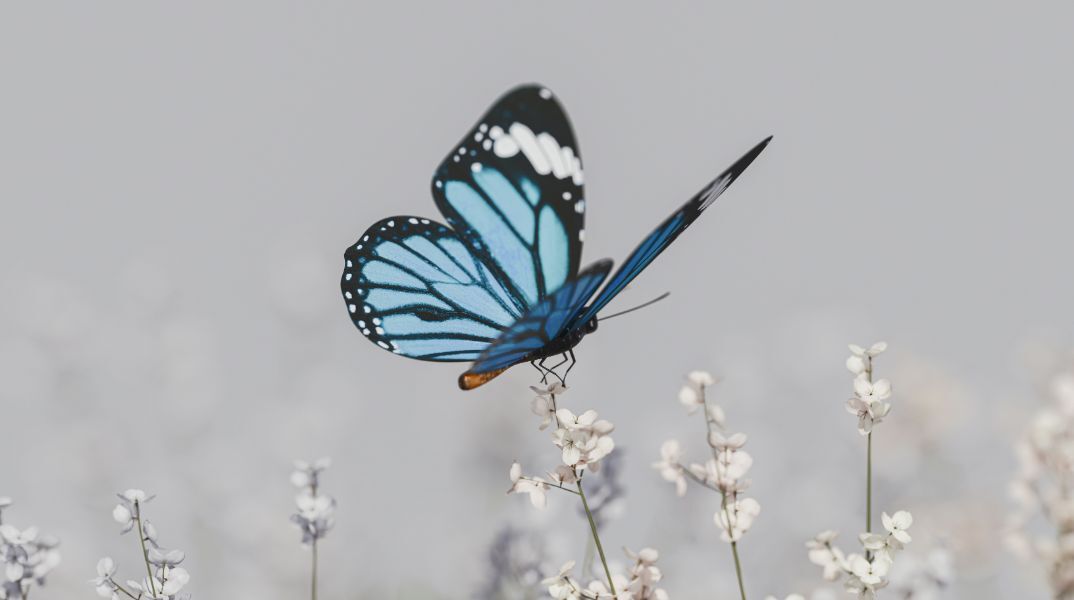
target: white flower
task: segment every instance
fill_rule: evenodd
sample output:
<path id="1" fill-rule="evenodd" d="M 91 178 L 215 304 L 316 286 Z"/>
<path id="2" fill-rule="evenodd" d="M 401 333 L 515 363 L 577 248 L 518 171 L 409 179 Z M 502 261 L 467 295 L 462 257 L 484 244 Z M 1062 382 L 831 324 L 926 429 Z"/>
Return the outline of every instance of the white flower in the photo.
<path id="1" fill-rule="evenodd" d="M 890 569 L 891 565 L 891 561 L 886 555 L 880 554 L 876 555 L 871 561 L 860 555 L 855 554 L 850 556 L 848 560 L 852 574 L 864 585 L 873 588 L 882 587 L 884 580 Z"/>
<path id="2" fill-rule="evenodd" d="M 695 370 L 688 373 L 687 378 L 690 383 L 699 388 L 709 387 L 716 383 L 716 379 L 708 372 L 700 370 Z"/>
<path id="3" fill-rule="evenodd" d="M 828 530 L 817 535 L 814 539 L 809 541 L 806 545 L 809 550 L 808 555 L 810 562 L 823 568 L 823 578 L 828 581 L 835 581 L 850 569 L 843 552 L 838 548 L 831 545 L 838 533 Z"/>
<path id="4" fill-rule="evenodd" d="M 865 402 L 871 404 L 889 399 L 891 395 L 891 385 L 889 381 L 885 379 L 881 379 L 875 382 L 870 382 L 867 378 L 859 377 L 854 380 L 854 388 L 856 396 Z"/>
<path id="5" fill-rule="evenodd" d="M 743 447 L 747 441 L 747 436 L 743 433 L 736 433 L 726 438 L 721 432 L 713 431 L 708 435 L 708 442 L 711 447 L 718 450 L 737 450 Z"/>
<path id="6" fill-rule="evenodd" d="M 891 536 L 901 544 L 909 544 L 912 539 L 907 530 L 912 525 L 913 519 L 911 514 L 907 511 L 897 511 L 893 516 L 889 516 L 885 511 L 882 515 L 882 521 L 884 528 L 888 531 Z"/>
<path id="7" fill-rule="evenodd" d="M 754 520 L 760 513 L 761 508 L 759 503 L 751 498 L 741 498 L 727 503 L 726 507 L 717 511 L 714 516 L 714 521 L 722 531 L 721 538 L 727 542 L 738 541 L 750 528 Z"/>
<path id="8" fill-rule="evenodd" d="M 871 403 L 860 397 L 855 397 L 848 400 L 846 406 L 848 412 L 858 417 L 858 430 L 861 435 L 868 435 L 876 424 L 880 423 L 890 412 L 891 406 L 889 403 L 881 401 L 875 401 Z"/>
<path id="9" fill-rule="evenodd" d="M 174 567 L 182 563 L 185 558 L 185 553 L 180 550 L 166 550 L 154 547 L 147 549 L 147 557 L 150 563 L 159 567 Z"/>
<path id="10" fill-rule="evenodd" d="M 561 568 L 557 574 L 542 580 L 541 584 L 548 588 L 549 595 L 553 598 L 560 600 L 574 599 L 578 598 L 578 588 L 577 584 L 571 577 L 571 572 L 575 565 L 575 561 L 567 561 Z"/>
<path id="11" fill-rule="evenodd" d="M 530 386 L 530 389 L 536 394 L 531 403 L 531 411 L 542 419 L 539 425 L 539 430 L 544 430 L 555 420 L 556 406 L 555 396 L 564 393 L 566 389 L 561 382 L 555 381 L 546 388 L 542 388 L 535 386 Z"/>
<path id="12" fill-rule="evenodd" d="M 678 397 L 681 404 L 687 408 L 689 414 L 694 414 L 697 410 L 705 405 L 705 389 L 715 384 L 716 380 L 712 375 L 704 371 L 692 371 L 687 376 L 687 382 L 680 390 Z"/>
<path id="13" fill-rule="evenodd" d="M 847 345 L 853 355 L 861 357 L 871 358 L 877 356 L 882 353 L 887 349 L 887 343 L 882 341 L 874 343 L 868 350 L 853 344 Z"/>
<path id="14" fill-rule="evenodd" d="M 687 488 L 687 483 L 683 472 L 683 468 L 680 463 L 682 456 L 681 446 L 677 440 L 668 440 L 663 443 L 661 447 L 661 460 L 652 464 L 653 468 L 657 469 L 665 480 L 675 484 L 676 494 L 681 497 L 685 495 Z"/>
<path id="15" fill-rule="evenodd" d="M 91 581 L 95 588 L 98 595 L 103 598 L 118 598 L 115 585 L 112 581 L 117 569 L 115 562 L 109 557 L 104 557 L 98 561 L 96 569 L 97 577 Z"/>
<path id="16" fill-rule="evenodd" d="M 513 462 L 509 471 L 509 475 L 512 485 L 507 492 L 508 494 L 517 493 L 521 493 L 528 494 L 531 502 L 533 506 L 539 509 L 544 509 L 546 505 L 546 497 L 547 485 L 545 481 L 539 478 L 524 478 L 522 475 L 521 465 L 517 462 Z"/>
<path id="17" fill-rule="evenodd" d="M 154 496 L 146 494 L 143 490 L 137 489 L 129 489 L 116 495 L 120 498 L 120 503 L 115 506 L 112 513 L 113 519 L 122 526 L 121 533 L 125 534 L 133 528 L 140 516 L 140 507 L 154 498 Z"/>
<path id="18" fill-rule="evenodd" d="M 569 409 L 559 409 L 556 414 L 560 426 L 554 434 L 554 442 L 562 451 L 563 464 L 580 469 L 588 466 L 595 469 L 599 461 L 614 449 L 614 442 L 609 435 L 614 429 L 613 425 L 605 420 L 597 420 L 597 412 L 590 410 L 576 416 Z"/>

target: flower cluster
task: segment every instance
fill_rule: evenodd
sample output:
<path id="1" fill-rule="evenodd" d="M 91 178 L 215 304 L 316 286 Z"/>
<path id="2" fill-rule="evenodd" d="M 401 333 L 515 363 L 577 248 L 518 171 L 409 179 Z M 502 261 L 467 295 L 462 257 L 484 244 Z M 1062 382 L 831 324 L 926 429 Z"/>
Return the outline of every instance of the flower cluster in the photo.
<path id="1" fill-rule="evenodd" d="M 876 596 L 876 591 L 888 585 L 888 575 L 894 562 L 895 554 L 911 541 L 908 530 L 913 520 L 910 512 L 900 511 L 893 515 L 883 514 L 882 518 L 885 534 L 863 533 L 858 536 L 864 552 L 847 554 L 833 544 L 837 534 L 833 531 L 822 532 L 806 544 L 810 561 L 823 569 L 823 578 L 829 582 L 843 580 L 847 591 L 856 594 L 860 599 L 873 600 Z"/>
<path id="2" fill-rule="evenodd" d="M 714 515 L 714 521 L 721 530 L 724 541 L 737 542 L 749 530 L 760 511 L 760 505 L 755 499 L 743 497 L 742 493 L 749 487 L 750 483 L 746 476 L 753 463 L 752 457 L 743 449 L 748 437 L 742 433 L 727 434 L 725 413 L 721 407 L 706 400 L 706 389 L 717 381 L 709 374 L 702 371 L 694 371 L 688 375 L 687 382 L 679 393 L 679 399 L 691 415 L 703 408 L 707 429 L 707 441 L 713 456 L 704 463 L 692 463 L 684 466 L 682 447 L 678 440 L 667 440 L 661 447 L 661 459 L 652 464 L 665 480 L 674 484 L 678 496 L 686 494 L 688 478 L 705 487 L 720 493 L 722 498 L 721 507 Z"/>
<path id="3" fill-rule="evenodd" d="M 119 600 L 121 596 L 135 600 L 189 600 L 190 594 L 182 591 L 190 579 L 189 572 L 179 566 L 185 558 L 185 552 L 175 549 L 166 549 L 160 545 L 156 528 L 143 515 L 143 506 L 155 497 L 139 489 L 129 489 L 118 494 L 120 502 L 113 508 L 112 517 L 121 527 L 121 535 L 137 529 L 141 553 L 146 569 L 146 577 L 140 580 L 127 580 L 125 586 L 115 579 L 118 567 L 113 558 L 105 557 L 99 560 L 96 569 L 98 576 L 91 581 L 100 597 Z"/>
<path id="4" fill-rule="evenodd" d="M 854 374 L 854 396 L 847 401 L 847 411 L 858 417 L 858 431 L 863 435 L 869 435 L 875 425 L 881 422 L 890 413 L 891 405 L 887 400 L 891 397 L 891 384 L 886 378 L 873 382 L 873 359 L 887 349 L 886 342 L 877 342 L 867 349 L 852 344 L 848 347 L 853 354 L 845 361 L 849 371 Z"/>
<path id="5" fill-rule="evenodd" d="M 1010 518 L 1007 545 L 1022 558 L 1032 558 L 1044 565 L 1055 597 L 1066 599 L 1074 598 L 1074 374 L 1063 374 L 1053 380 L 1051 387 L 1052 403 L 1037 414 L 1023 438 L 1015 447 L 1019 463 L 1019 473 L 1010 486 L 1010 493 L 1016 507 Z M 1030 534 L 1031 527 L 1041 520 L 1047 523 L 1047 534 Z"/>
<path id="6" fill-rule="evenodd" d="M 302 532 L 302 544 L 309 545 L 326 536 L 334 524 L 335 499 L 320 490 L 320 475 L 331 465 L 330 458 L 321 458 L 312 462 L 300 460 L 293 461 L 295 469 L 291 476 L 291 483 L 300 490 L 295 499 L 298 513 L 291 515 L 291 520 Z"/>
<path id="7" fill-rule="evenodd" d="M 624 548 L 624 552 L 634 562 L 627 574 L 617 574 L 612 578 L 617 593 L 613 594 L 604 582 L 595 580 L 583 587 L 572 575 L 575 564 L 572 560 L 566 563 L 557 574 L 544 580 L 542 584 L 548 588 L 549 595 L 557 600 L 595 600 L 605 598 L 613 598 L 617 600 L 668 600 L 669 596 L 665 590 L 656 585 L 662 580 L 662 573 L 655 563 L 659 557 L 658 552 L 651 548 L 645 548 L 636 553 Z"/>
<path id="8" fill-rule="evenodd" d="M 35 526 L 21 530 L 9 524 L 4 524 L 0 518 L 0 561 L 4 570 L 0 578 L 0 600 L 21 600 L 27 596 L 32 585 L 44 585 L 47 574 L 60 563 L 61 558 L 57 548 L 59 542 L 55 537 L 41 534 Z M 12 500 L 7 497 L 0 497 L 0 517 L 3 511 L 12 505 Z"/>
<path id="9" fill-rule="evenodd" d="M 586 471 L 599 472 L 602 460 L 613 451 L 615 445 L 611 435 L 615 427 L 607 420 L 599 419 L 595 410 L 589 410 L 577 415 L 570 410 L 556 407 L 556 396 L 565 393 L 566 389 L 561 383 L 555 382 L 547 388 L 532 387 L 536 394 L 532 404 L 533 412 L 542 418 L 539 430 L 544 430 L 553 425 L 552 441 L 560 451 L 561 463 L 543 477 L 527 476 L 523 474 L 521 464 L 513 462 L 509 470 L 511 485 L 507 493 L 528 494 L 533 505 L 542 510 L 546 505 L 546 493 L 550 486 L 571 491 L 568 486 L 575 486 Z"/>

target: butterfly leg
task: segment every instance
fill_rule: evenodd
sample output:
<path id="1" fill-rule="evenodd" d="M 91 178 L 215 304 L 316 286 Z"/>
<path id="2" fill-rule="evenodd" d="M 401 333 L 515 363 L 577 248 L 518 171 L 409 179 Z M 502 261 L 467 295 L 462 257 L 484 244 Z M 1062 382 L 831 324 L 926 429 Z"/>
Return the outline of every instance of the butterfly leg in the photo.
<path id="1" fill-rule="evenodd" d="M 563 353 L 561 356 L 563 357 L 561 361 L 557 363 L 553 366 L 548 368 L 549 373 L 553 374 L 560 382 L 565 385 L 564 378 L 554 371 L 567 362 L 568 362 L 567 353 Z"/>
<path id="2" fill-rule="evenodd" d="M 572 348 L 566 353 L 569 355 L 570 363 L 565 372 L 562 378 L 565 386 L 565 380 L 571 369 L 576 365 L 577 361 Z"/>
<path id="3" fill-rule="evenodd" d="M 542 371 L 543 375 L 541 381 L 542 384 L 546 384 L 549 373 L 552 371 L 546 367 L 545 367 L 544 363 L 547 359 L 547 357 L 543 357 L 536 365 Z"/>
<path id="4" fill-rule="evenodd" d="M 541 380 L 541 384 L 547 382 L 548 370 L 535 360 L 530 362 L 530 364 L 541 373 L 542 376 Z"/>

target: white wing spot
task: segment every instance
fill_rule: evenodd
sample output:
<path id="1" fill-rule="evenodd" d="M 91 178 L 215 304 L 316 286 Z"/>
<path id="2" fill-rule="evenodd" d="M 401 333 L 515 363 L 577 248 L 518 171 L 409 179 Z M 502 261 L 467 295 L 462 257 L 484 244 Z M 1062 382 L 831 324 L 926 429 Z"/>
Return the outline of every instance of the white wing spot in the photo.
<path id="1" fill-rule="evenodd" d="M 370 313 L 371 311 L 370 307 L 367 305 L 365 306 L 363 306 L 363 311 L 366 313 Z"/>
<path id="2" fill-rule="evenodd" d="M 585 200 L 578 200 L 575 205 L 575 212 L 579 214 L 584 213 L 585 207 Z"/>
<path id="3" fill-rule="evenodd" d="M 411 224 L 418 224 L 418 220 L 415 218 L 409 218 L 408 221 Z"/>
<path id="4" fill-rule="evenodd" d="M 385 349 L 390 349 L 390 346 L 382 340 L 378 340 L 377 343 L 379 345 Z"/>
<path id="5" fill-rule="evenodd" d="M 421 224 L 423 224 L 427 225 L 431 222 L 427 219 L 420 219 Z"/>
<path id="6" fill-rule="evenodd" d="M 578 235 L 579 241 L 584 241 L 585 239 L 585 233 L 584 229 L 580 229 Z"/>
<path id="7" fill-rule="evenodd" d="M 364 329 L 366 327 L 365 322 L 364 320 L 360 320 L 359 319 L 358 324 L 359 327 Z"/>
<path id="8" fill-rule="evenodd" d="M 698 209 L 698 213 L 709 207 L 727 188 L 730 184 L 730 176 L 724 176 L 711 184 L 708 188 L 703 191 L 701 195 L 703 199 Z"/>
<path id="9" fill-rule="evenodd" d="M 375 326 L 378 326 L 382 324 L 382 320 L 378 317 L 372 319 L 372 321 Z"/>
<path id="10" fill-rule="evenodd" d="M 487 151 L 491 149 L 493 145 L 493 143 L 491 139 L 485 139 L 482 143 L 482 148 Z"/>
<path id="11" fill-rule="evenodd" d="M 478 128 L 480 132 L 485 132 L 489 129 L 488 128 L 487 124 L 483 123 L 481 123 Z"/>
<path id="12" fill-rule="evenodd" d="M 345 280 L 350 281 L 352 278 L 352 274 L 350 273 L 346 273 L 345 276 Z"/>
<path id="13" fill-rule="evenodd" d="M 394 227 L 395 225 L 395 224 L 394 220 L 391 220 L 387 222 L 387 226 L 390 227 Z"/>
<path id="14" fill-rule="evenodd" d="M 538 92 L 540 97 L 547 100 L 548 99 L 552 98 L 552 93 L 549 89 L 545 88 L 543 88 Z"/>
<path id="15" fill-rule="evenodd" d="M 381 327 L 376 327 L 375 330 L 378 335 L 384 335 L 384 329 Z"/>
<path id="16" fill-rule="evenodd" d="M 348 300 L 353 298 L 353 294 L 352 293 L 348 291 L 349 292 L 345 292 L 345 296 Z"/>
<path id="17" fill-rule="evenodd" d="M 567 191 L 563 192 L 562 197 L 565 200 L 569 200 L 573 197 L 572 196 L 571 192 Z"/>
<path id="18" fill-rule="evenodd" d="M 370 330 L 366 328 L 367 329 L 363 329 L 362 332 L 364 335 L 369 336 L 371 332 L 370 331 Z"/>
<path id="19" fill-rule="evenodd" d="M 472 172 L 480 172 L 482 169 L 482 165 L 476 162 L 471 165 L 471 168 Z"/>
<path id="20" fill-rule="evenodd" d="M 352 304 L 349 305 L 349 310 L 352 314 L 356 312 L 357 308 L 356 309 L 356 305 Z"/>

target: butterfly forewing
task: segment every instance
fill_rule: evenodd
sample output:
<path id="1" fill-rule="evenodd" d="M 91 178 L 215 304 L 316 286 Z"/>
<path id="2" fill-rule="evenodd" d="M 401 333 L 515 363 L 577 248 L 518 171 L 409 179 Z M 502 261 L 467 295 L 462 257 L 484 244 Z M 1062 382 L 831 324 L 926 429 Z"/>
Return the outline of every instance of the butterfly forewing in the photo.
<path id="1" fill-rule="evenodd" d="M 623 263 L 592 303 L 572 321 L 571 328 L 583 327 L 639 274 L 716 200 L 754 160 L 771 140 L 770 136 L 758 144 L 696 194 L 655 229 L 643 241 Z"/>
<path id="2" fill-rule="evenodd" d="M 522 313 L 509 292 L 488 267 L 449 227 L 420 217 L 396 216 L 377 222 L 354 244 L 347 249 L 341 287 L 353 322 L 368 339 L 384 349 L 413 358 L 437 361 L 466 361 L 475 359 L 506 328 L 517 321 Z"/>
<path id="3" fill-rule="evenodd" d="M 548 89 L 538 86 L 522 86 L 501 97 L 441 163 L 433 178 L 432 189 L 438 208 L 472 252 L 486 260 L 519 306 L 532 307 L 578 273 L 582 247 L 585 201 L 580 153 L 565 111 Z"/>

